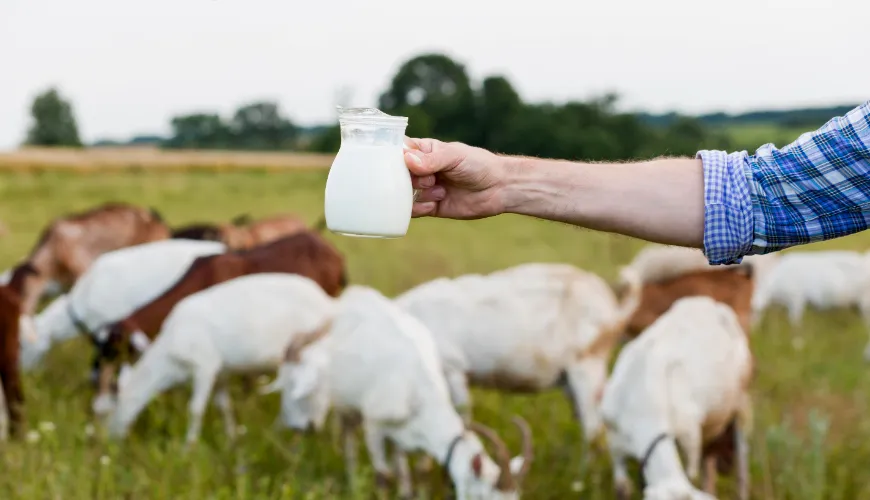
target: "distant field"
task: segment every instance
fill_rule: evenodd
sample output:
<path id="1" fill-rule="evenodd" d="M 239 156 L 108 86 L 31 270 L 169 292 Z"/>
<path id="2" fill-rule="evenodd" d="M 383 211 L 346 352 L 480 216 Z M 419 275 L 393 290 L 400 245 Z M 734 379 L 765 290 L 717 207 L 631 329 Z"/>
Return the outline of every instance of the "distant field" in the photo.
<path id="1" fill-rule="evenodd" d="M 814 131 L 819 127 L 790 128 L 781 126 L 774 124 L 752 124 L 750 125 L 732 125 L 722 129 L 732 141 L 732 150 L 745 150 L 752 154 L 759 147 L 768 143 L 772 143 L 778 147 L 782 147 L 796 140 L 802 133 Z"/>
<path id="2" fill-rule="evenodd" d="M 193 150 L 164 150 L 154 147 L 101 147 L 80 149 L 50 148 L 24 148 L 8 152 L 0 152 L 0 169 L 25 169 L 38 168 L 67 169 L 76 171 L 91 170 L 143 168 L 178 169 L 195 169 L 199 168 L 216 169 L 249 168 L 283 169 L 290 168 L 321 168 L 330 166 L 334 155 L 287 152 L 264 152 Z"/>
<path id="3" fill-rule="evenodd" d="M 200 447 L 188 455 L 181 452 L 187 418 L 188 388 L 180 388 L 153 402 L 142 414 L 127 442 L 115 443 L 86 433 L 88 398 L 85 382 L 91 353 L 83 338 L 56 349 L 46 360 L 45 369 L 25 377 L 29 429 L 39 432 L 39 442 L 8 443 L 1 451 L 0 498 L 84 500 L 97 499 L 285 499 L 370 498 L 370 489 L 348 492 L 336 435 L 298 437 L 272 427 L 278 408 L 278 395 L 262 397 L 233 388 L 236 414 L 248 431 L 235 446 L 227 444 L 218 412 L 210 404 Z M 751 442 L 753 499 L 850 500 L 870 497 L 870 374 L 860 355 L 868 336 L 855 313 L 808 314 L 802 336 L 792 336 L 780 311 L 774 311 L 751 337 L 759 369 L 754 388 L 755 422 Z M 123 170 L 75 173 L 51 170 L 0 172 L 0 217 L 11 233 L 0 240 L 0 267 L 10 267 L 35 241 L 43 225 L 54 216 L 110 200 L 122 200 L 156 207 L 171 224 L 227 219 L 244 212 L 256 216 L 289 211 L 313 221 L 321 215 L 326 170 L 301 168 L 283 171 L 229 170 L 223 172 Z M 530 261 L 568 262 L 613 279 L 617 265 L 627 262 L 642 244 L 635 240 L 590 232 L 558 224 L 513 215 L 478 221 L 414 220 L 407 238 L 383 241 L 329 236 L 348 257 L 350 279 L 392 295 L 439 276 L 491 271 Z M 475 418 L 496 428 L 515 451 L 519 440 L 509 418 L 516 412 L 532 423 L 536 456 L 524 494 L 528 499 L 613 499 L 608 460 L 598 457 L 589 469 L 581 472 L 580 431 L 562 394 L 556 391 L 536 396 L 514 396 L 476 390 Z M 865 248 L 870 244 L 870 233 L 806 248 Z M 361 448 L 362 484 L 372 484 L 373 475 Z M 721 498 L 731 498 L 731 481 L 721 480 Z"/>

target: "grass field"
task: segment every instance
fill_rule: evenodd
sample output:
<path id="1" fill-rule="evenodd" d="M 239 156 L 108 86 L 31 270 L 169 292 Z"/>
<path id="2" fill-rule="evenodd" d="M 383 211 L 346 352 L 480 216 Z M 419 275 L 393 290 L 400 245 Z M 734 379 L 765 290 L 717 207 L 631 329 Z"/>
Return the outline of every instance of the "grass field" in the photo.
<path id="1" fill-rule="evenodd" d="M 234 446 L 225 440 L 217 409 L 210 406 L 200 446 L 187 454 L 182 452 L 189 389 L 183 387 L 154 401 L 142 414 L 127 442 L 112 442 L 88 430 L 86 377 L 90 359 L 88 345 L 82 338 L 56 349 L 46 360 L 44 370 L 25 376 L 26 413 L 31 439 L 3 446 L 0 499 L 187 499 L 370 498 L 371 489 L 348 492 L 336 435 L 296 436 L 273 428 L 279 397 L 244 394 L 234 385 L 235 410 L 246 432 Z M 860 355 L 868 336 L 855 313 L 808 314 L 802 336 L 792 336 L 780 311 L 773 311 L 751 338 L 760 368 L 754 389 L 755 423 L 751 438 L 752 497 L 762 499 L 870 499 L 870 425 L 867 369 Z M 300 213 L 313 222 L 321 213 L 326 170 L 291 170 L 275 172 L 255 169 L 225 172 L 123 171 L 80 173 L 54 171 L 0 173 L 0 218 L 11 230 L 0 242 L 0 266 L 9 267 L 31 247 L 44 223 L 51 217 L 109 200 L 122 200 L 157 207 L 172 225 L 201 220 L 224 220 L 243 212 L 257 216 L 286 211 Z M 480 221 L 414 220 L 406 238 L 383 241 L 329 236 L 347 256 L 351 281 L 374 286 L 391 295 L 438 276 L 491 271 L 529 261 L 569 262 L 613 279 L 616 266 L 628 261 L 643 244 L 639 241 L 589 232 L 559 224 L 511 215 Z M 609 464 L 602 456 L 582 473 L 578 442 L 581 435 L 560 392 L 530 396 L 511 396 L 476 390 L 475 418 L 496 428 L 515 451 L 519 440 L 509 418 L 516 412 L 532 423 L 536 458 L 526 485 L 524 499 L 612 498 Z M 866 248 L 870 237 L 860 235 L 811 247 Z M 367 460 L 361 460 L 360 485 L 373 482 Z M 730 479 L 721 480 L 722 499 L 731 497 Z"/>
<path id="2" fill-rule="evenodd" d="M 785 127 L 775 124 L 768 124 L 761 123 L 757 124 L 731 125 L 722 129 L 731 142 L 731 150 L 746 150 L 751 154 L 764 144 L 771 143 L 780 148 L 796 140 L 801 134 L 815 130 L 819 127 L 803 127 L 793 128 Z"/>

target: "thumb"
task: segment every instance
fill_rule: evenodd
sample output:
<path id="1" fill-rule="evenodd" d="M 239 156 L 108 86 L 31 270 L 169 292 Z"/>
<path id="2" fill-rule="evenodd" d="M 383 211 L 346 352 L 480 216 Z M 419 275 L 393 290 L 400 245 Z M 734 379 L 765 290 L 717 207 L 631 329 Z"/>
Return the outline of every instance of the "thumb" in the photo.
<path id="1" fill-rule="evenodd" d="M 419 149 L 407 149 L 404 153 L 405 162 L 407 167 L 414 176 L 424 176 L 431 175 L 456 165 L 460 160 L 456 151 L 451 148 L 441 147 L 443 148 L 434 148 L 427 152 Z"/>

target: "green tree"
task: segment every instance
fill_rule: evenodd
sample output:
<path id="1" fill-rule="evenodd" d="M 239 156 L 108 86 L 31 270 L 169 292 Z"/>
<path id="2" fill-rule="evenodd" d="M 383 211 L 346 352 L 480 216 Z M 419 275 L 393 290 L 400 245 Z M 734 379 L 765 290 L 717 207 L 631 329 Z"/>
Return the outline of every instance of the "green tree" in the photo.
<path id="1" fill-rule="evenodd" d="M 402 65 L 392 80 L 388 89 L 380 96 L 379 108 L 388 113 L 409 116 L 408 134 L 413 136 L 432 135 L 446 141 L 456 140 L 471 143 L 479 143 L 480 136 L 475 114 L 475 100 L 468 76 L 463 65 L 442 54 L 424 54 L 413 58 Z M 427 130 L 420 130 L 424 123 Z"/>
<path id="2" fill-rule="evenodd" d="M 524 105 L 519 95 L 505 77 L 499 76 L 493 76 L 485 79 L 482 84 L 479 97 L 478 118 L 481 146 L 497 150 L 504 145 L 502 137 L 506 132 L 506 126 L 517 118 L 522 113 Z"/>
<path id="3" fill-rule="evenodd" d="M 174 117 L 171 122 L 172 130 L 172 136 L 164 143 L 164 147 L 183 149 L 226 149 L 231 147 L 230 129 L 217 114 L 199 113 Z"/>
<path id="4" fill-rule="evenodd" d="M 35 98 L 31 106 L 31 112 L 33 123 L 28 132 L 26 143 L 30 145 L 45 146 L 62 146 L 77 147 L 81 146 L 76 122 L 71 104 L 61 96 L 55 88 L 51 88 Z"/>
<path id="5" fill-rule="evenodd" d="M 243 106 L 238 109 L 230 123 L 233 139 L 233 146 L 242 149 L 267 150 L 290 149 L 294 147 L 298 129 L 287 119 L 281 116 L 280 110 L 277 104 L 272 102 L 255 102 Z"/>

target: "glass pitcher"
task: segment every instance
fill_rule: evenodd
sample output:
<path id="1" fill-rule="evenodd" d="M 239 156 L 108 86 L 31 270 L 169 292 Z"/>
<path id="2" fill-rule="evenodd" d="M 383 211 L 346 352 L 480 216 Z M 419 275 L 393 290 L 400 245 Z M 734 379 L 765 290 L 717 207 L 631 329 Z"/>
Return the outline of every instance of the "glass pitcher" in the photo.
<path id="1" fill-rule="evenodd" d="M 333 232 L 349 236 L 383 238 L 397 238 L 406 235 L 410 221 L 413 203 L 417 193 L 412 187 L 410 174 L 404 162 L 404 136 L 408 121 L 407 117 L 392 116 L 374 108 L 344 108 L 338 107 L 341 138 L 341 145 L 328 174 L 325 192 L 325 217 L 327 227 Z"/>

